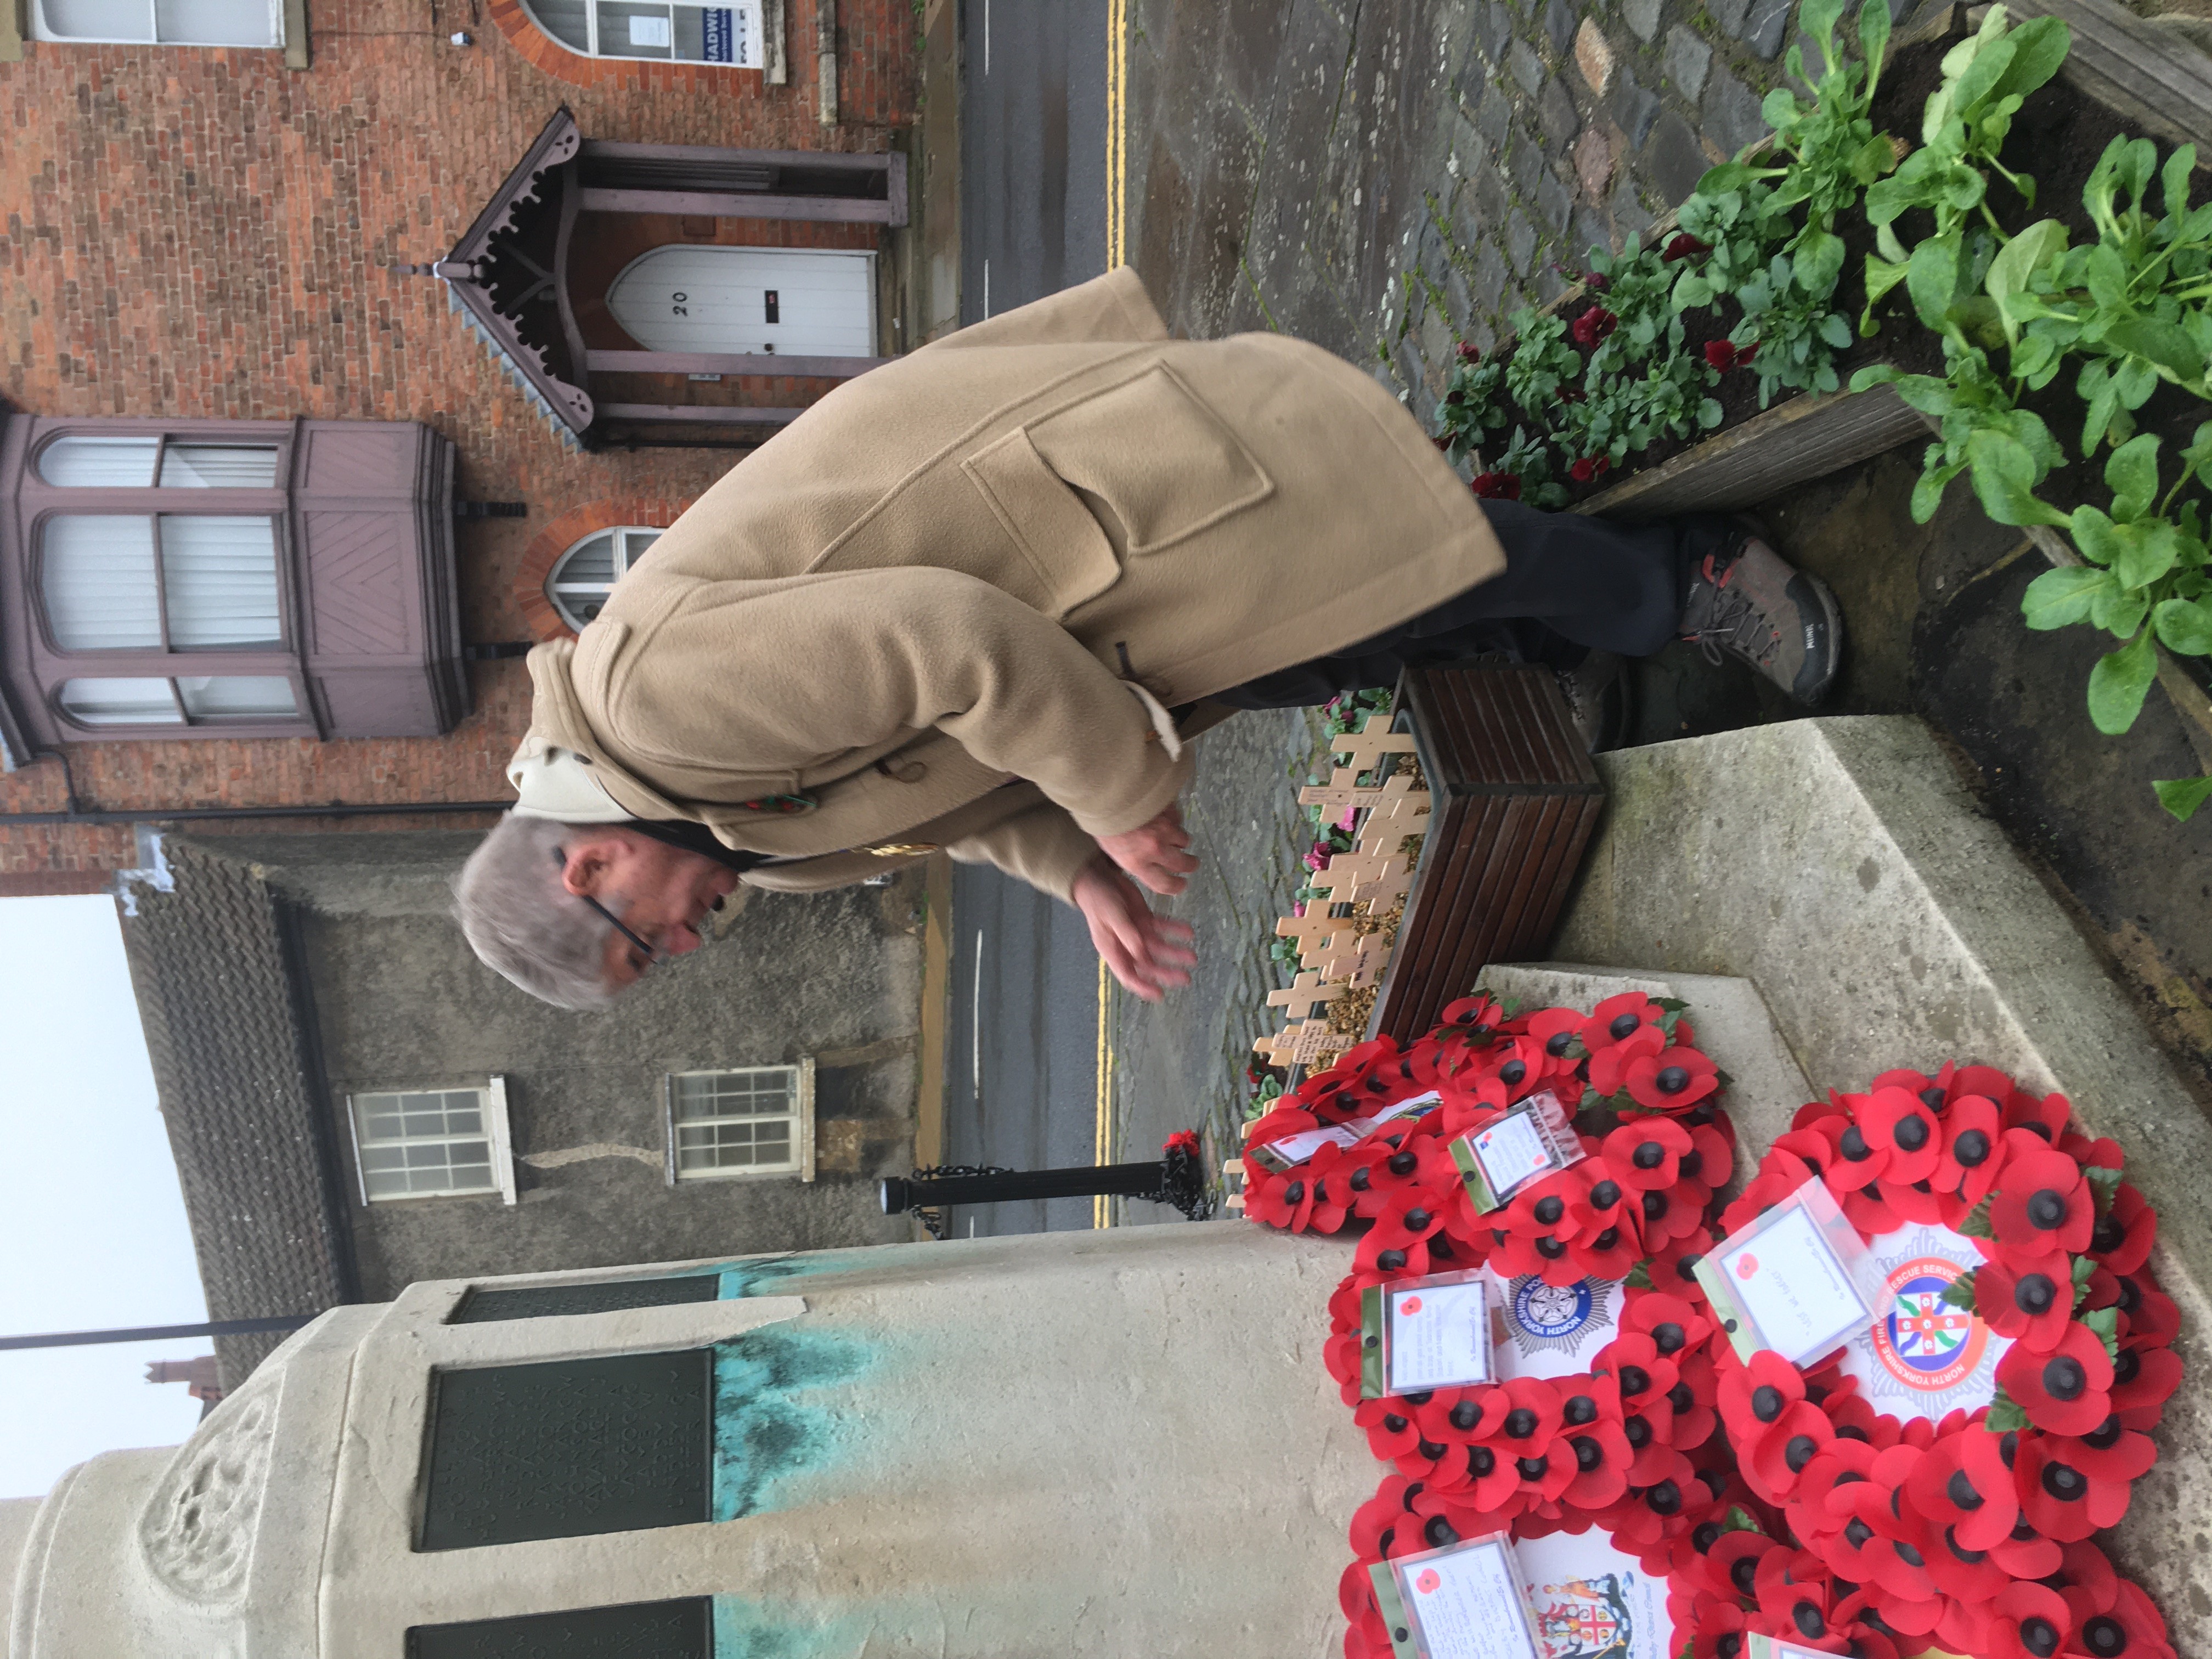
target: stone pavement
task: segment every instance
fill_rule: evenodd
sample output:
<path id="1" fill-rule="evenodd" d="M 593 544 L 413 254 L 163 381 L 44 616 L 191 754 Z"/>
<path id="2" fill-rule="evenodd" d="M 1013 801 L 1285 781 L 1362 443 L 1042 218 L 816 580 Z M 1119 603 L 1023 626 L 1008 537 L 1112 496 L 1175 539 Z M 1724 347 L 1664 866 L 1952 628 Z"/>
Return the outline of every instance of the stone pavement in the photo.
<path id="1" fill-rule="evenodd" d="M 1512 310 L 1561 291 L 1555 264 L 1577 264 L 1589 246 L 1640 233 L 1689 192 L 1708 165 L 1763 134 L 1759 101 L 1778 76 L 1790 0 L 1624 0 L 1618 5 L 1546 0 L 1133 0 L 1129 246 L 1170 322 L 1194 337 L 1278 328 L 1377 367 L 1426 417 L 1458 336 L 1488 344 Z"/>
<path id="2" fill-rule="evenodd" d="M 1171 1132 L 1202 1127 L 1211 1150 L 1240 1145 L 1244 1070 L 1255 1036 L 1279 1025 L 1263 1000 L 1279 981 L 1264 947 L 1305 873 L 1299 861 L 1315 836 L 1295 798 L 1321 728 L 1304 709 L 1242 713 L 1199 741 L 1197 775 L 1183 805 L 1201 866 L 1187 893 L 1158 908 L 1189 922 L 1197 932 L 1200 962 L 1193 983 L 1155 1006 L 1116 992 L 1114 1000 L 1115 1158 L 1135 1160 L 1157 1151 Z M 1117 1219 L 1134 1224 L 1178 1219 L 1166 1206 L 1116 1200 Z M 1212 1168 L 1229 1152 L 1214 1150 Z"/>

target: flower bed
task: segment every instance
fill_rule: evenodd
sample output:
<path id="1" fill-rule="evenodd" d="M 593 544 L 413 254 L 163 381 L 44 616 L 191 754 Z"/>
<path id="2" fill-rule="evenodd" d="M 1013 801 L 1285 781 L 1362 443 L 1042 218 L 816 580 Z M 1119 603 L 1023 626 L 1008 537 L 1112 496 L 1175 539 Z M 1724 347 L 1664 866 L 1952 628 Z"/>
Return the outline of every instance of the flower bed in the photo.
<path id="1" fill-rule="evenodd" d="M 1867 1091 L 1805 1106 L 1717 1223 L 1727 1234 L 1819 1185 L 1877 1255 L 1890 1299 L 1871 1331 L 1800 1366 L 1765 1348 L 1738 1353 L 1740 1311 L 1711 1279 L 1711 1211 L 1736 1162 L 1722 1075 L 1694 1045 L 1681 1006 L 1629 993 L 1581 1011 L 1512 1012 L 1482 997 L 1455 1004 L 1443 1029 L 1407 1048 L 1370 1042 L 1278 1103 L 1254 1128 L 1253 1145 L 1294 1146 L 1304 1156 L 1250 1167 L 1247 1215 L 1272 1227 L 1330 1232 L 1365 1223 L 1350 1273 L 1329 1300 L 1325 1364 L 1388 1474 L 1349 1525 L 1354 1559 L 1340 1583 L 1347 1659 L 1392 1652 L 1395 1618 L 1371 1567 L 1501 1531 L 1524 1540 L 1598 1530 L 1665 1590 L 1668 1654 L 1736 1659 L 1754 1635 L 1875 1659 L 1940 1647 L 1994 1659 L 2172 1659 L 2162 1619 L 2143 1591 L 2118 1576 L 2092 1537 L 2118 1520 L 2156 1454 L 2147 1435 L 2179 1381 L 2175 1310 L 2147 1274 L 2156 1218 L 2122 1178 L 2119 1148 L 2073 1130 L 2063 1097 L 2035 1097 L 1986 1066 L 1886 1073 Z M 1525 1351 L 1492 1383 L 1374 1396 L 1369 1291 L 1443 1271 L 1488 1268 L 1511 1308 L 1530 1296 L 1606 1310 L 1607 1340 L 1564 1363 Z M 1579 1103 L 1569 1136 L 1579 1158 L 1480 1211 L 1453 1143 L 1546 1097 Z M 1629 1605 L 1611 1592 L 1605 1617 L 1623 1642 Z M 1432 1091 L 1425 1115 L 1388 1116 Z"/>
<path id="2" fill-rule="evenodd" d="M 1519 313 L 1515 340 L 1486 359 L 1464 344 L 1439 408 L 1438 445 L 1472 470 L 1474 492 L 1550 507 L 1631 505 L 1611 484 L 1627 469 L 1661 466 L 1707 434 L 1753 420 L 1779 393 L 1891 391 L 1935 431 L 1911 510 L 1922 523 L 1962 477 L 1991 519 L 2034 531 L 2064 567 L 2038 579 L 2022 602 L 2031 629 L 2092 625 L 2119 640 L 2090 676 L 2087 708 L 2100 731 L 2126 732 L 2160 674 L 2189 696 L 2172 659 L 2212 657 L 2212 555 L 2206 491 L 2212 480 L 2212 206 L 2191 206 L 2193 148 L 2164 154 L 2057 76 L 2071 39 L 2060 15 L 2014 23 L 1996 5 L 1972 34 L 1913 46 L 1883 64 L 1891 28 L 1886 3 L 1861 8 L 1855 58 L 1835 42 L 1843 0 L 1806 0 L 1798 18 L 1822 64 L 1811 76 L 1795 46 L 1785 62 L 1810 101 L 1785 88 L 1767 96 L 1768 146 L 1711 170 L 1656 246 L 1593 255 L 1586 288 L 1547 313 Z M 2160 799 L 2179 818 L 2212 795 L 2212 776 L 2160 781 Z"/>

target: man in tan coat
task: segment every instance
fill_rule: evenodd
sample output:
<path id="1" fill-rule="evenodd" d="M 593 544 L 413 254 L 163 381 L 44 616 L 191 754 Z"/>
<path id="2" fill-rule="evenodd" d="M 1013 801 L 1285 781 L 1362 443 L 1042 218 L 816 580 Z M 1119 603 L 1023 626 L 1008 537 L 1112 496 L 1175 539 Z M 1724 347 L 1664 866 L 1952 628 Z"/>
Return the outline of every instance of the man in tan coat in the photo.
<path id="1" fill-rule="evenodd" d="M 459 910 L 478 955 L 530 992 L 570 1006 L 603 1006 L 658 957 L 696 947 L 702 919 L 736 883 L 802 890 L 848 884 L 942 848 L 958 860 L 989 862 L 1080 908 L 1116 976 L 1146 998 L 1188 977 L 1189 930 L 1152 912 L 1133 881 L 1171 894 L 1194 867 L 1175 805 L 1193 764 L 1188 740 L 1237 708 L 1310 702 L 1390 677 L 1398 666 L 1500 647 L 1646 653 L 1690 629 L 1802 693 L 1826 686 L 1839 641 L 1832 600 L 1741 532 L 1615 527 L 1475 499 L 1412 418 L 1376 381 L 1319 348 L 1275 334 L 1175 341 L 1127 268 L 932 343 L 837 389 L 726 476 L 662 535 L 579 637 L 532 651 L 533 725 L 511 769 L 521 800 L 463 872 Z"/>

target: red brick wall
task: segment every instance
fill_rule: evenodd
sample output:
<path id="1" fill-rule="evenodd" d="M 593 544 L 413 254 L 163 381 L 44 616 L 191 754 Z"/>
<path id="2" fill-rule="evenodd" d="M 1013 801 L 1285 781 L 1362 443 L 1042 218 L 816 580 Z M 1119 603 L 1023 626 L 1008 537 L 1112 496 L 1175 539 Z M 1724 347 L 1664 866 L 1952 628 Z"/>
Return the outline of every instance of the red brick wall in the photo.
<path id="1" fill-rule="evenodd" d="M 398 0 L 315 0 L 312 70 L 288 71 L 278 52 L 28 43 L 22 63 L 0 64 L 0 391 L 32 414 L 416 419 L 457 442 L 462 498 L 526 501 L 529 518 L 459 525 L 464 635 L 472 642 L 531 640 L 545 631 L 520 568 L 575 514 L 621 507 L 620 522 L 653 522 L 696 496 L 737 459 L 731 452 L 669 449 L 582 456 L 569 452 L 498 374 L 430 278 L 395 278 L 384 267 L 442 256 L 556 108 L 566 102 L 587 137 L 636 142 L 880 152 L 913 118 L 915 21 L 911 0 L 840 0 L 840 125 L 824 129 L 816 117 L 814 7 L 792 0 L 787 49 L 791 84 L 772 88 L 750 71 L 584 60 L 540 35 L 509 0 L 494 0 L 489 27 L 463 9 Z M 514 660 L 471 665 L 477 712 L 442 740 L 128 742 L 70 746 L 81 805 L 107 808 L 495 799 L 505 793 L 501 767 L 527 720 L 527 673 Z M 55 872 L 97 872 L 132 862 L 127 830 L 0 823 L 0 895 Z M 65 799 L 61 767 L 47 761 L 0 779 L 0 813 L 58 810 Z M 760 242 L 814 241 L 817 233 L 779 227 Z M 455 27 L 472 29 L 474 48 L 447 43 Z"/>

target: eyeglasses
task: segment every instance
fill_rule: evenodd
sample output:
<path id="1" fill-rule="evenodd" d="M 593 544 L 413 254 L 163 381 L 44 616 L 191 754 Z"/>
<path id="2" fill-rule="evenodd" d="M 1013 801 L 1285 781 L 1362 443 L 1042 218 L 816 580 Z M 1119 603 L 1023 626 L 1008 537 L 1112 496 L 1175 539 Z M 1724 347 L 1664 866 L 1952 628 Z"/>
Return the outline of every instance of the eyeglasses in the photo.
<path id="1" fill-rule="evenodd" d="M 642 953 L 644 959 L 641 972 L 661 960 L 662 953 L 625 924 L 602 903 L 590 894 L 576 894 L 577 897 L 602 917 L 627 941 Z M 553 854 L 556 866 L 565 869 L 566 862 L 565 848 L 555 848 Z"/>

